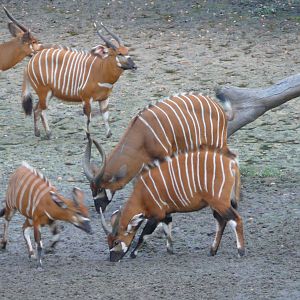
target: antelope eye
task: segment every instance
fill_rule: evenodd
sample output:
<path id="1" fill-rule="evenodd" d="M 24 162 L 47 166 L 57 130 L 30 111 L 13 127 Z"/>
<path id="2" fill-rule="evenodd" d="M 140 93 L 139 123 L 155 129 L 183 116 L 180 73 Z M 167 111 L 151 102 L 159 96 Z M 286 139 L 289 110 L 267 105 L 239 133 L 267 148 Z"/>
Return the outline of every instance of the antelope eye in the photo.
<path id="1" fill-rule="evenodd" d="M 113 243 L 113 246 L 117 246 L 119 243 L 118 239 L 117 241 L 116 239 Z"/>

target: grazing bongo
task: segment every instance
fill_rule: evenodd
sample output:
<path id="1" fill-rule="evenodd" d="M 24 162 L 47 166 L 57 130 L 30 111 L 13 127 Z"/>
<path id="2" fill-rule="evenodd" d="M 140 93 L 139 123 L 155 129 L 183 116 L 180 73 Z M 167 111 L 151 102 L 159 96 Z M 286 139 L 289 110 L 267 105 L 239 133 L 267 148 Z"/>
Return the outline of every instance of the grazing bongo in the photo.
<path id="1" fill-rule="evenodd" d="M 101 212 L 103 227 L 107 235 L 111 261 L 118 261 L 126 254 L 139 227 L 144 219 L 151 220 L 154 230 L 158 223 L 165 219 L 167 215 L 176 212 L 188 212 L 197 211 L 208 206 L 212 208 L 214 217 L 217 221 L 217 231 L 209 254 L 216 255 L 226 224 L 229 223 L 235 231 L 238 252 L 240 256 L 244 255 L 244 240 L 242 219 L 236 210 L 240 192 L 240 174 L 237 161 L 233 158 L 217 150 L 201 149 L 197 151 L 184 153 L 167 158 L 163 163 L 157 162 L 156 166 L 142 172 L 138 179 L 131 195 L 122 210 L 112 216 L 112 232 L 108 227 Z M 139 245 L 133 251 L 133 256 L 136 256 Z"/>
<path id="2" fill-rule="evenodd" d="M 90 51 L 81 51 L 64 47 L 50 46 L 46 46 L 30 60 L 24 73 L 22 93 L 22 104 L 26 115 L 32 114 L 32 97 L 30 91 L 30 86 L 34 89 L 39 99 L 37 104 L 34 109 L 34 131 L 36 136 L 40 136 L 40 132 L 38 126 L 38 120 L 41 118 L 47 137 L 50 138 L 51 133 L 47 121 L 45 111 L 47 108 L 49 99 L 54 96 L 67 102 L 75 102 L 83 104 L 83 111 L 87 118 L 87 131 L 89 127 L 91 116 L 91 105 L 93 101 L 99 102 L 100 107 L 100 111 L 104 120 L 107 138 L 111 136 L 111 132 L 108 121 L 109 117 L 108 108 L 109 96 L 114 85 L 122 74 L 124 70 L 132 69 L 136 69 L 136 65 L 128 54 L 128 48 L 126 48 L 120 38 L 113 34 L 103 24 L 102 27 L 115 39 L 119 46 L 117 46 L 108 40 L 98 32 L 99 36 L 104 40 L 106 46 L 100 45 L 96 46 Z"/>
<path id="3" fill-rule="evenodd" d="M 9 181 L 6 197 L 6 205 L 0 212 L 0 217 L 4 217 L 6 221 L 4 225 L 4 234 L 0 244 L 0 248 L 5 249 L 7 244 L 9 223 L 17 209 L 26 219 L 23 225 L 23 233 L 28 249 L 30 258 L 35 256 L 30 237 L 30 230 L 33 226 L 34 233 L 34 237 L 37 247 L 37 256 L 38 266 L 42 267 L 42 261 L 41 257 L 42 251 L 41 226 L 49 225 L 53 234 L 53 240 L 50 249 L 53 249 L 59 238 L 59 233 L 57 223 L 57 219 L 68 222 L 83 230 L 88 233 L 91 233 L 90 221 L 88 217 L 88 210 L 84 203 L 84 194 L 79 188 L 73 188 L 73 200 L 67 198 L 59 194 L 54 186 L 39 172 L 24 162 L 12 175 Z"/>
<path id="4" fill-rule="evenodd" d="M 194 93 L 184 94 L 174 95 L 144 109 L 132 120 L 120 141 L 108 157 L 106 162 L 104 150 L 100 146 L 95 140 L 94 142 L 102 157 L 102 166 L 98 167 L 94 164 L 90 164 L 92 142 L 89 137 L 83 163 L 85 174 L 89 181 L 95 205 L 96 211 L 100 213 L 100 206 L 103 212 L 111 200 L 116 190 L 123 188 L 142 168 L 144 164 L 150 164 L 154 159 L 162 160 L 166 156 L 170 156 L 177 152 L 193 151 L 202 145 L 206 145 L 212 148 L 222 149 L 223 153 L 230 153 L 227 144 L 227 117 L 223 109 L 219 104 L 209 97 Z M 163 227 L 167 237 L 167 251 L 172 253 L 171 244 L 171 236 L 172 218 L 169 214 L 164 221 Z M 149 220 L 141 236 L 141 240 L 148 234 L 153 231 L 153 224 Z"/>
<path id="5" fill-rule="evenodd" d="M 39 44 L 37 40 L 30 32 L 27 28 L 20 24 L 17 20 L 12 17 L 4 6 L 4 11 L 12 22 L 8 23 L 8 27 L 10 32 L 14 38 L 7 42 L 0 44 L 0 71 L 4 71 L 9 69 L 16 65 L 19 62 L 23 60 L 26 56 L 30 56 L 32 54 L 36 51 L 40 50 L 41 45 Z"/>

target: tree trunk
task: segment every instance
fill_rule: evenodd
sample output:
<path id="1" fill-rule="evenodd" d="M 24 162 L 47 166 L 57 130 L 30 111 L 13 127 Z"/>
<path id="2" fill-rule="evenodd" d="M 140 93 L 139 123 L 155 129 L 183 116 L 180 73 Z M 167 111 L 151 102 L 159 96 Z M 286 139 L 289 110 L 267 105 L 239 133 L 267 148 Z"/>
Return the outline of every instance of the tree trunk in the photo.
<path id="1" fill-rule="evenodd" d="M 246 88 L 240 88 L 232 86 L 221 86 L 216 89 L 216 96 L 223 102 L 230 100 L 232 109 L 233 119 L 228 122 L 228 137 L 242 127 L 252 122 L 269 110 L 278 106 L 296 97 L 300 96 L 300 73 L 286 78 L 267 88 L 250 89 Z"/>

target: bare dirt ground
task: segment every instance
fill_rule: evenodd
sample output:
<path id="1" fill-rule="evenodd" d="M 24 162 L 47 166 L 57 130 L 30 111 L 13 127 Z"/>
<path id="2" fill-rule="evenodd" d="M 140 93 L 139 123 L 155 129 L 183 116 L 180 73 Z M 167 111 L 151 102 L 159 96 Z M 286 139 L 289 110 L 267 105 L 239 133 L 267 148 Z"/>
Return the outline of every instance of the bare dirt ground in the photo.
<path id="1" fill-rule="evenodd" d="M 0 192 L 3 200 L 9 175 L 24 160 L 40 170 L 67 195 L 76 185 L 85 191 L 95 235 L 89 236 L 67 224 L 63 224 L 62 240 L 54 254 L 44 256 L 44 272 L 37 272 L 34 262 L 29 262 L 21 231 L 23 219 L 18 213 L 11 223 L 9 244 L 6 251 L 0 253 L 0 299 L 232 299 L 300 299 L 300 236 L 299 232 L 300 210 L 300 198 L 299 99 L 295 99 L 268 113 L 234 135 L 230 140 L 230 145 L 239 152 L 243 186 L 243 198 L 239 208 L 244 221 L 247 252 L 245 257 L 238 259 L 233 233 L 227 228 L 217 257 L 206 256 L 215 230 L 215 223 L 210 210 L 174 216 L 175 255 L 168 255 L 160 232 L 155 233 L 135 260 L 126 257 L 118 264 L 108 262 L 108 249 L 100 223 L 94 211 L 88 184 L 83 174 L 81 162 L 85 143 L 82 127 L 84 123 L 81 106 L 72 106 L 53 99 L 48 110 L 49 122 L 54 134 L 51 141 L 33 135 L 33 119 L 24 117 L 21 107 L 21 95 L 22 74 L 28 58 L 2 75 L 0 81 Z M 131 53 L 139 69 L 135 72 L 125 72 L 114 88 L 111 99 L 112 136 L 109 140 L 104 137 L 104 127 L 98 112 L 98 106 L 93 106 L 92 134 L 104 144 L 107 153 L 114 147 L 133 115 L 148 103 L 178 92 L 197 91 L 214 96 L 214 86 L 226 84 L 248 87 L 267 86 L 287 76 L 298 73 L 300 69 L 299 12 L 300 1 L 106 1 L 1 1 L 15 17 L 31 28 L 41 41 L 88 49 L 100 43 L 91 23 L 95 20 L 102 21 L 114 29 L 131 48 Z M 106 215 L 123 204 L 130 192 L 131 184 L 117 194 Z M 0 30 L 1 43 L 9 39 L 6 15 L 1 11 Z M 50 236 L 46 227 L 43 231 L 44 244 L 49 244 Z"/>

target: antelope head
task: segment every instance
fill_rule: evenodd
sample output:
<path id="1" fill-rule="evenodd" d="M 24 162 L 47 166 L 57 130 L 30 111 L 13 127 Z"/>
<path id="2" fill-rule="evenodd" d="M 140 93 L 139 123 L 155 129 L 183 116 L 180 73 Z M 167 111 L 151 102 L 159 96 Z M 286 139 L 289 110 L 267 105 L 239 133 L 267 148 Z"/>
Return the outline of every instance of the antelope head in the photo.
<path id="1" fill-rule="evenodd" d="M 29 29 L 28 29 L 17 21 L 8 11 L 4 6 L 3 8 L 4 10 L 9 19 L 13 22 L 8 22 L 8 28 L 13 37 L 15 37 L 18 42 L 19 42 L 20 46 L 20 47 L 26 56 L 29 56 L 35 52 L 40 50 L 41 48 L 41 44 L 39 44 L 37 39 L 32 35 Z"/>
<path id="2" fill-rule="evenodd" d="M 50 192 L 51 200 L 60 208 L 59 215 L 59 219 L 64 220 L 69 222 L 75 226 L 90 234 L 93 232 L 90 225 L 90 220 L 88 217 L 88 210 L 84 203 L 84 193 L 78 188 L 74 188 L 72 192 L 72 199 L 68 199 L 57 193 L 53 191 Z"/>
<path id="3" fill-rule="evenodd" d="M 102 226 L 106 234 L 110 253 L 110 262 L 119 262 L 122 258 L 128 251 L 135 235 L 139 227 L 143 223 L 144 217 L 142 213 L 137 214 L 132 217 L 127 225 L 123 227 L 121 220 L 124 215 L 124 211 L 122 214 L 121 209 L 114 212 L 111 217 L 111 226 L 112 228 L 111 231 L 105 220 L 101 209 L 100 208 L 101 220 Z"/>
<path id="4" fill-rule="evenodd" d="M 106 156 L 104 150 L 100 144 L 96 141 L 91 139 L 89 133 L 87 133 L 88 141 L 85 152 L 83 162 L 83 166 L 84 172 L 86 176 L 89 181 L 92 194 L 96 211 L 100 214 L 100 209 L 105 212 L 106 207 L 111 201 L 114 194 L 110 190 L 106 190 L 101 187 L 101 181 L 103 177 L 105 169 L 106 163 Z M 91 151 L 92 143 L 94 143 L 102 158 L 102 164 L 100 168 L 90 162 L 91 158 Z"/>
<path id="5" fill-rule="evenodd" d="M 110 56 L 114 56 L 116 60 L 117 66 L 123 70 L 133 70 L 137 68 L 134 62 L 130 56 L 129 55 L 129 50 L 128 48 L 124 46 L 123 42 L 118 36 L 113 33 L 105 26 L 101 23 L 101 25 L 106 32 L 115 40 L 116 44 L 111 42 L 111 41 L 102 35 L 98 29 L 96 23 L 94 23 L 94 26 L 97 31 L 97 33 L 102 40 L 104 41 L 107 48 L 105 48 L 102 46 L 98 46 L 93 49 L 95 53 L 101 53 L 101 56 L 104 57 Z"/>

